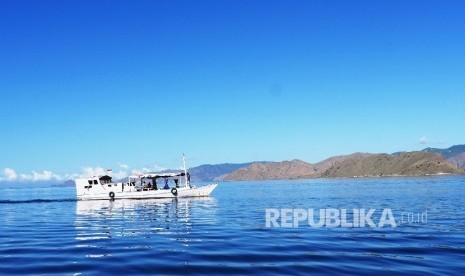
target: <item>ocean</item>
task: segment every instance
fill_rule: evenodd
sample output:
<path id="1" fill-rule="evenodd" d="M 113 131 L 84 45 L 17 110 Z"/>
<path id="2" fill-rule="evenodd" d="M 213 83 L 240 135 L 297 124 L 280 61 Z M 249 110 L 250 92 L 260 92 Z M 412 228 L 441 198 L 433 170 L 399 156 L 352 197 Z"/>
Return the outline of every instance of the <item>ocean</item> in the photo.
<path id="1" fill-rule="evenodd" d="M 465 269 L 465 182 L 465 176 L 440 176 L 434 177 L 326 179 L 276 181 L 230 182 L 221 183 L 209 198 L 188 199 L 75 201 L 75 188 L 34 187 L 34 183 L 26 183 L 18 188 L 10 188 L 0 182 L 0 275 L 124 275 L 161 274 L 165 275 L 244 274 L 272 274 L 371 275 L 375 274 L 446 275 L 463 273 Z M 367 213 L 374 208 L 372 217 L 373 225 L 366 221 Z M 383 215 L 387 215 L 384 226 L 379 225 Z M 322 213 L 324 224 L 316 225 L 320 218 Z"/>

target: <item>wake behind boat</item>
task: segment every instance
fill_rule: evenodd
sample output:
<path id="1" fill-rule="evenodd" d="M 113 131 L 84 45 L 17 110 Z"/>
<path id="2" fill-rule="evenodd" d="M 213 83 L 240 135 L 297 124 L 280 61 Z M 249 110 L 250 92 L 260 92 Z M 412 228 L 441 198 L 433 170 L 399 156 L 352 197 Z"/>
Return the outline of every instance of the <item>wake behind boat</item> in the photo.
<path id="1" fill-rule="evenodd" d="M 113 182 L 111 177 L 107 175 L 101 176 L 94 176 L 89 178 L 75 179 L 78 200 L 132 199 L 174 198 L 179 197 L 202 197 L 209 196 L 212 191 L 217 187 L 218 183 L 214 183 L 198 187 L 191 185 L 190 180 L 190 176 L 186 169 L 184 163 L 184 171 L 173 173 L 149 173 L 129 176 L 127 181 L 119 182 Z"/>

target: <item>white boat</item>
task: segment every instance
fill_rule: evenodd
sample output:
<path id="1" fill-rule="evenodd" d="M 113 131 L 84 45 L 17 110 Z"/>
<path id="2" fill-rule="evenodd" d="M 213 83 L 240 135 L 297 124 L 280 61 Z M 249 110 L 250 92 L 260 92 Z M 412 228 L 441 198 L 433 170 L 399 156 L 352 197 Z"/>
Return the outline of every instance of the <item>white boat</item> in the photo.
<path id="1" fill-rule="evenodd" d="M 132 175 L 128 177 L 127 181 L 119 182 L 113 182 L 111 176 L 107 175 L 78 179 L 75 180 L 77 196 L 78 200 L 139 199 L 167 198 L 188 197 L 205 197 L 210 195 L 213 190 L 217 187 L 218 183 L 214 183 L 198 187 L 190 184 L 190 176 L 184 166 L 184 172 L 166 173 L 148 173 L 136 175 Z"/>

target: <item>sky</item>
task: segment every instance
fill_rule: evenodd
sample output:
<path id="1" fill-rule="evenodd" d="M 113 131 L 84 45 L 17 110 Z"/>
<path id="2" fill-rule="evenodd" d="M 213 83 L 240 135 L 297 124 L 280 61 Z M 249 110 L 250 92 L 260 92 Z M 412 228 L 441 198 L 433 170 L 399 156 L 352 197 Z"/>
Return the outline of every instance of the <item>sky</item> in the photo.
<path id="1" fill-rule="evenodd" d="M 0 182 L 60 180 L 84 175 L 104 173 L 105 168 L 112 168 L 115 174 L 180 167 L 185 152 L 188 165 L 300 159 L 309 162 L 317 162 L 334 155 L 367 152 L 374 153 L 419 150 L 428 147 L 444 148 L 457 144 L 465 144 L 465 1 L 227 1 L 28 1 L 1 1 L 0 11 Z"/>

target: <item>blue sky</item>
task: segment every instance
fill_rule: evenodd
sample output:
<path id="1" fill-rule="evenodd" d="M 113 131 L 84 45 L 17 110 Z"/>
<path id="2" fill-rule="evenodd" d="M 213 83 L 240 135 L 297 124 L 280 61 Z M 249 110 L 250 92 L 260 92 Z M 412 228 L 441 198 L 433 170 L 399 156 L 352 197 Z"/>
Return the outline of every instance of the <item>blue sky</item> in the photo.
<path id="1" fill-rule="evenodd" d="M 108 167 L 126 171 L 180 166 L 182 153 L 187 153 L 189 166 L 212 163 L 300 159 L 314 163 L 330 156 L 355 152 L 390 152 L 421 149 L 429 146 L 442 148 L 465 143 L 464 115 L 465 111 L 465 1 L 3 1 L 0 5 L 0 92 L 1 98 L 0 179 L 40 179 L 59 178 Z"/>

